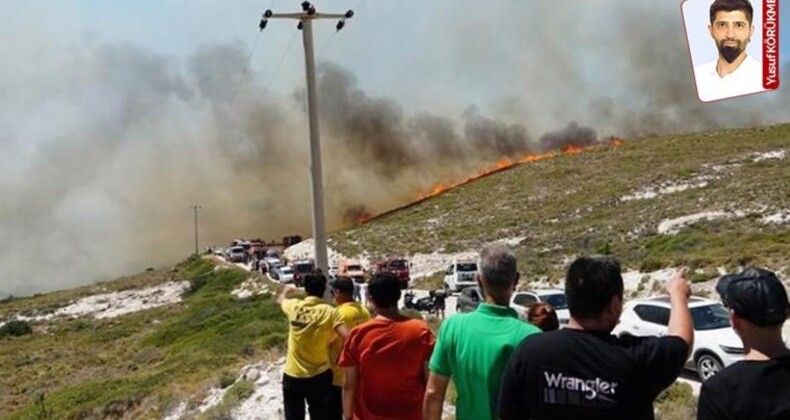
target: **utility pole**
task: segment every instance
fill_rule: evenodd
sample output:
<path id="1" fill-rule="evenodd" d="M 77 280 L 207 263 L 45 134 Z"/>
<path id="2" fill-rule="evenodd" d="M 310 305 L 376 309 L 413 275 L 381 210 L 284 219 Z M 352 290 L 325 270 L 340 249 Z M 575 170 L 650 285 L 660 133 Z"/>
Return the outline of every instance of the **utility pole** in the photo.
<path id="1" fill-rule="evenodd" d="M 322 173 L 318 117 L 312 25 L 312 21 L 318 19 L 339 19 L 336 25 L 336 31 L 341 30 L 345 25 L 345 21 L 353 16 L 353 11 L 349 10 L 343 14 L 330 14 L 318 13 L 313 5 L 305 0 L 301 5 L 302 13 L 274 13 L 270 10 L 266 10 L 259 25 L 261 31 L 266 27 L 269 19 L 292 19 L 300 21 L 296 27 L 302 31 L 305 56 L 308 102 L 309 129 L 310 135 L 310 159 L 312 199 L 312 224 L 315 249 L 316 266 L 327 276 L 328 270 L 328 263 L 326 237 Z"/>
<path id="2" fill-rule="evenodd" d="M 198 237 L 198 210 L 202 208 L 202 207 L 196 204 L 194 205 L 189 207 L 190 209 L 194 211 L 194 232 L 195 238 L 194 236 L 195 244 L 195 254 L 199 256 Z"/>

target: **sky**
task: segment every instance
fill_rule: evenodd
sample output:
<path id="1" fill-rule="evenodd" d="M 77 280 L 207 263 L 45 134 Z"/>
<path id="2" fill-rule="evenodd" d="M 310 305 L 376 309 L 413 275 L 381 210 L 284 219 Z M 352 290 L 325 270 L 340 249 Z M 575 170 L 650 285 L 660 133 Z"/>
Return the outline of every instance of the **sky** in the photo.
<path id="1" fill-rule="evenodd" d="M 273 21 L 260 34 L 256 28 L 264 9 L 287 13 L 300 9 L 297 0 L 116 2 L 80 0 L 61 2 L 0 0 L 4 36 L 0 40 L 0 220 L 0 294 L 22 295 L 95 282 L 178 261 L 189 253 L 193 244 L 190 204 L 202 204 L 203 244 L 223 245 L 238 236 L 276 238 L 292 233 L 309 234 L 309 218 L 304 101 L 304 65 L 300 33 L 293 21 Z M 457 179 L 503 157 L 538 151 L 565 141 L 584 143 L 614 135 L 623 137 L 787 121 L 790 94 L 784 84 L 778 91 L 707 105 L 697 101 L 679 2 L 639 0 L 487 0 L 327 0 L 315 2 L 319 12 L 356 11 L 344 29 L 336 34 L 333 21 L 316 22 L 315 35 L 329 225 L 340 229 L 361 212 L 379 212 L 405 203 L 437 182 Z M 781 57 L 790 59 L 790 12 L 782 7 Z"/>

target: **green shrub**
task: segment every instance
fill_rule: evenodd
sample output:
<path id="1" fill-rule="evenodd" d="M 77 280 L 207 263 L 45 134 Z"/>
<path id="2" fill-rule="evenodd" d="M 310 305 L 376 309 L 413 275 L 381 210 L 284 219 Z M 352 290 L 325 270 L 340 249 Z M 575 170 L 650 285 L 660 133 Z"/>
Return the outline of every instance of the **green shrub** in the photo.
<path id="1" fill-rule="evenodd" d="M 221 388 L 226 388 L 232 385 L 236 380 L 236 376 L 233 372 L 227 371 L 223 372 L 222 372 L 218 380 L 219 386 Z"/>
<path id="2" fill-rule="evenodd" d="M 667 266 L 669 264 L 665 260 L 651 257 L 645 259 L 641 262 L 639 267 L 639 271 L 644 272 L 650 272 L 654 271 L 659 270 Z"/>
<path id="3" fill-rule="evenodd" d="M 611 251 L 610 242 L 606 241 L 603 245 L 598 247 L 596 250 L 597 253 L 601 255 L 611 255 Z"/>
<path id="4" fill-rule="evenodd" d="M 255 386 L 251 381 L 241 380 L 227 390 L 222 400 L 217 406 L 213 407 L 198 417 L 198 419 L 219 420 L 232 419 L 231 413 L 233 409 L 241 404 L 245 400 L 254 394 Z"/>
<path id="5" fill-rule="evenodd" d="M 264 336 L 260 341 L 262 349 L 266 350 L 271 348 L 278 347 L 284 348 L 287 340 L 287 333 L 274 333 Z"/>
<path id="6" fill-rule="evenodd" d="M 659 292 L 663 290 L 663 284 L 657 281 L 654 281 L 651 288 L 652 292 L 655 293 Z"/>
<path id="7" fill-rule="evenodd" d="M 231 401 L 240 402 L 245 400 L 254 394 L 255 390 L 255 386 L 254 383 L 248 380 L 239 380 L 233 387 L 228 390 L 226 395 L 224 399 L 229 399 L 230 397 Z"/>
<path id="8" fill-rule="evenodd" d="M 655 408 L 657 413 L 656 420 L 682 420 L 696 418 L 696 406 L 697 402 L 690 385 L 682 382 L 676 382 L 660 393 L 655 402 Z"/>
<path id="9" fill-rule="evenodd" d="M 48 420 L 53 419 L 53 411 L 47 404 L 46 398 L 45 394 L 41 393 L 37 395 L 35 401 L 34 410 L 32 414 L 34 419 L 41 420 Z"/>
<path id="10" fill-rule="evenodd" d="M 192 279 L 190 279 L 190 284 L 189 288 L 185 290 L 182 296 L 187 297 L 192 295 L 202 288 L 207 285 L 210 279 L 210 275 L 202 275 Z"/>
<path id="11" fill-rule="evenodd" d="M 28 322 L 19 320 L 15 320 L 7 323 L 0 328 L 0 338 L 11 336 L 22 336 L 32 334 L 32 327 Z"/>

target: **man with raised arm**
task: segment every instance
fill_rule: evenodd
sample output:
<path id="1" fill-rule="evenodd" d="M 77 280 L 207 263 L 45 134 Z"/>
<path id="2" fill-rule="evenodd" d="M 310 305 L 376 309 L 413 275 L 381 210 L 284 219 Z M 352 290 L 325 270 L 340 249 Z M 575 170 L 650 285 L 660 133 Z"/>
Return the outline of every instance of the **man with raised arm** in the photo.
<path id="1" fill-rule="evenodd" d="M 348 332 L 339 313 L 335 308 L 324 302 L 323 298 L 326 288 L 326 278 L 319 274 L 310 274 L 304 277 L 304 287 L 308 296 L 303 299 L 291 299 L 287 298 L 297 289 L 287 286 L 276 299 L 288 319 L 289 325 L 288 347 L 283 378 L 284 412 L 287 420 L 303 420 L 305 416 L 305 402 L 307 402 L 311 419 L 333 419 L 330 415 L 333 377 L 330 362 L 329 345 L 337 336 L 345 337 Z"/>
<path id="2" fill-rule="evenodd" d="M 569 326 L 561 330 L 528 336 L 519 346 L 510 359 L 503 378 L 498 405 L 500 419 L 614 419 L 633 420 L 654 418 L 653 402 L 660 392 L 674 382 L 679 375 L 693 345 L 692 321 L 688 305 L 690 286 L 685 276 L 685 270 L 680 270 L 666 286 L 672 304 L 667 336 L 617 338 L 610 333 L 619 321 L 623 306 L 623 282 L 619 263 L 610 257 L 580 257 L 571 264 L 566 275 L 565 287 L 570 314 Z"/>

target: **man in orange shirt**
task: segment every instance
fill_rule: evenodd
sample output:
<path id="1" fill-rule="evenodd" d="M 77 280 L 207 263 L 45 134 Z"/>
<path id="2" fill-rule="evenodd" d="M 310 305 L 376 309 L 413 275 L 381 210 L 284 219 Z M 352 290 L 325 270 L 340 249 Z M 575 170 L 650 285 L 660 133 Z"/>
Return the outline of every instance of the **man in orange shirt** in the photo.
<path id="1" fill-rule="evenodd" d="M 428 376 L 428 364 L 435 340 L 430 328 L 424 321 L 408 318 L 400 314 L 397 306 L 401 295 L 400 281 L 394 274 L 385 272 L 376 274 L 368 284 L 368 298 L 377 313 L 375 318 L 352 329 L 344 345 L 338 365 L 344 367 L 345 377 L 343 392 L 344 419 L 377 420 L 422 420 L 422 403 Z"/>

